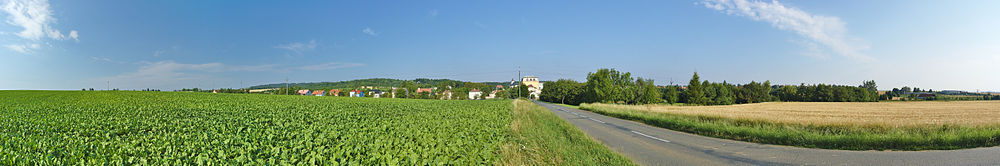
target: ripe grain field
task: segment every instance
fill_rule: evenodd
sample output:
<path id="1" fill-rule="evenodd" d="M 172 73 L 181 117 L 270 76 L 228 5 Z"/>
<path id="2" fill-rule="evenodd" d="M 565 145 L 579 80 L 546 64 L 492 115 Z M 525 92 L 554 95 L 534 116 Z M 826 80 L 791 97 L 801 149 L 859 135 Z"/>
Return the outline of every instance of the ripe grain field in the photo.
<path id="1" fill-rule="evenodd" d="M 950 102 L 873 102 L 869 103 L 847 102 L 777 102 L 722 106 L 685 106 L 639 105 L 583 104 L 581 108 L 603 114 L 637 121 L 661 127 L 715 137 L 755 142 L 817 148 L 859 150 L 904 150 L 957 149 L 1000 145 L 1000 101 L 952 101 Z"/>

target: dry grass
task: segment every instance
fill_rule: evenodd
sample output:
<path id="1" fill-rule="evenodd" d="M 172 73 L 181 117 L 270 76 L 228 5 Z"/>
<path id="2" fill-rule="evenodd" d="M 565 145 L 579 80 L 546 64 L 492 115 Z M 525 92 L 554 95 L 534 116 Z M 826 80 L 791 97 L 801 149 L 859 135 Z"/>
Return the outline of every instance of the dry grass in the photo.
<path id="1" fill-rule="evenodd" d="M 780 123 L 813 125 L 864 126 L 874 125 L 878 126 L 901 127 L 956 125 L 970 127 L 993 126 L 1000 124 L 1000 101 L 967 101 L 929 102 L 873 102 L 869 103 L 851 102 L 777 102 L 737 105 L 723 106 L 701 106 L 631 105 L 585 104 L 589 107 L 602 108 L 635 110 L 662 113 L 685 115 L 706 116 L 736 119 L 762 120 Z"/>

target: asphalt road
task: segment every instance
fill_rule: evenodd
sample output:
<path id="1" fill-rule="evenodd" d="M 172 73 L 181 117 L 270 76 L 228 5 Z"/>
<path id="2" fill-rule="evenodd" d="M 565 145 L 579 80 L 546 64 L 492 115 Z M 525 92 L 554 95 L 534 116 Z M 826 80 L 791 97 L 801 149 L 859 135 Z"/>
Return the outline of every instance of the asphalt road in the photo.
<path id="1" fill-rule="evenodd" d="M 542 102 L 535 103 L 550 110 L 563 119 L 573 124 L 592 138 L 599 141 L 611 149 L 624 155 L 643 165 L 1000 165 L 1000 147 L 993 147 L 958 150 L 902 151 L 858 151 L 815 149 L 776 145 L 761 144 L 706 137 L 660 128 L 626 120 L 605 116 L 590 112 Z"/>

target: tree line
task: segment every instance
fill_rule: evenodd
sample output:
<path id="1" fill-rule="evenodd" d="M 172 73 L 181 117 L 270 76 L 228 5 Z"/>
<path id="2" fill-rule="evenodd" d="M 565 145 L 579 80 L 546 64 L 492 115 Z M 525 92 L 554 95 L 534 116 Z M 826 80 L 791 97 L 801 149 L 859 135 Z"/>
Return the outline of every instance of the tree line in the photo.
<path id="1" fill-rule="evenodd" d="M 576 105 L 582 103 L 590 103 L 594 102 L 605 103 L 640 104 L 667 103 L 671 104 L 680 103 L 691 105 L 723 105 L 780 101 L 835 102 L 875 102 L 878 98 L 875 81 L 867 81 L 858 86 L 830 85 L 824 84 L 802 85 L 771 85 L 770 81 L 759 82 L 753 81 L 746 84 L 732 84 L 725 81 L 721 82 L 711 82 L 707 80 L 701 80 L 696 71 L 693 75 L 687 86 L 676 85 L 662 86 L 656 86 L 653 79 L 632 78 L 630 73 L 618 71 L 614 69 L 600 69 L 596 72 L 588 73 L 586 82 L 577 82 L 572 80 L 564 79 L 546 83 L 544 91 L 540 97 L 543 101 Z"/>
<path id="2" fill-rule="evenodd" d="M 545 88 L 541 94 L 540 100 L 559 103 L 574 104 L 597 102 L 604 103 L 643 104 L 658 103 L 660 100 L 661 92 L 655 87 L 653 79 L 633 78 L 629 72 L 622 72 L 612 69 L 601 69 L 596 72 L 588 73 L 587 82 L 580 83 L 572 80 L 562 79 L 552 82 L 545 83 Z"/>

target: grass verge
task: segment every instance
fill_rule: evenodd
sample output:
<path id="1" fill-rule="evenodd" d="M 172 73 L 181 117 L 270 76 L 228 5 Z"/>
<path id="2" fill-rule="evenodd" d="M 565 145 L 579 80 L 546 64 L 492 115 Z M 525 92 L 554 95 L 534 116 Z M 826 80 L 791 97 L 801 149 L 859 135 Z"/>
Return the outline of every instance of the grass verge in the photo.
<path id="1" fill-rule="evenodd" d="M 496 165 L 635 165 L 632 161 L 610 150 L 603 145 L 591 139 L 578 129 L 560 118 L 552 112 L 525 100 L 515 100 L 512 115 L 511 129 L 512 136 L 508 143 L 501 147 L 501 155 L 505 158 Z"/>
<path id="2" fill-rule="evenodd" d="M 632 120 L 659 127 L 713 137 L 759 143 L 785 145 L 812 148 L 852 150 L 944 150 L 995 146 L 1000 145 L 1000 126 L 975 126 L 941 125 L 907 126 L 899 127 L 880 125 L 817 125 L 780 123 L 762 120 L 727 118 L 717 116 L 672 114 L 665 112 L 657 112 L 596 106 L 592 104 L 581 104 L 580 108 L 601 114 L 624 119 Z"/>

